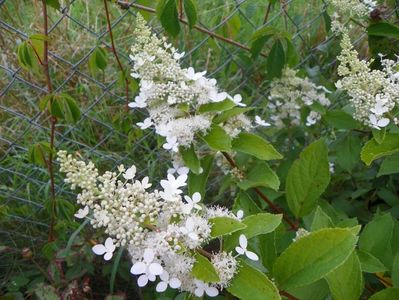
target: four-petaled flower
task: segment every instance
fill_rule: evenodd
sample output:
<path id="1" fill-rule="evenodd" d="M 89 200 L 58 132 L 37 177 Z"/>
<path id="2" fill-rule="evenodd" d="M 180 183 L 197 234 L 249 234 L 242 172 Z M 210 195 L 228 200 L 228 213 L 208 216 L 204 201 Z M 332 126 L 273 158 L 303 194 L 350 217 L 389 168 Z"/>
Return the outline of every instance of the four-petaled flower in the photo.
<path id="1" fill-rule="evenodd" d="M 209 284 L 203 282 L 203 281 L 195 279 L 194 282 L 196 285 L 196 289 L 195 289 L 194 293 L 197 297 L 201 297 L 205 294 L 204 293 L 210 297 L 216 297 L 219 293 L 218 289 L 212 286 L 209 286 Z"/>
<path id="2" fill-rule="evenodd" d="M 180 227 L 180 232 L 192 239 L 192 240 L 197 241 L 199 238 L 198 234 L 195 231 L 195 226 L 193 218 L 189 217 L 186 220 L 185 225 L 184 227 Z"/>
<path id="3" fill-rule="evenodd" d="M 148 281 L 152 281 L 152 282 L 156 280 L 156 276 L 160 275 L 164 272 L 163 268 L 159 263 L 153 262 L 155 257 L 154 251 L 148 247 L 144 252 L 143 257 L 143 261 L 136 262 L 131 268 L 130 273 L 134 275 L 138 275 L 142 274 L 137 281 L 138 286 L 143 287 L 147 285 Z"/>
<path id="4" fill-rule="evenodd" d="M 136 173 L 136 168 L 133 164 L 131 167 L 127 169 L 123 175 L 123 176 L 126 180 L 130 180 L 134 178 Z"/>
<path id="5" fill-rule="evenodd" d="M 219 93 L 212 90 L 209 95 L 210 100 L 212 100 L 214 102 L 220 102 L 226 99 L 228 95 L 226 92 L 223 92 Z"/>
<path id="6" fill-rule="evenodd" d="M 248 246 L 247 237 L 246 239 L 245 235 L 241 234 L 239 238 L 239 245 L 241 246 L 237 246 L 235 249 L 238 254 L 243 255 L 245 254 L 249 259 L 256 261 L 259 259 L 257 255 L 254 252 L 247 250 L 247 244 Z"/>
<path id="7" fill-rule="evenodd" d="M 191 67 L 189 67 L 185 75 L 187 79 L 195 81 L 203 77 L 206 73 L 206 71 L 196 73 L 194 69 Z"/>
<path id="8" fill-rule="evenodd" d="M 88 214 L 89 212 L 89 208 L 90 207 L 86 206 L 85 207 L 78 210 L 74 215 L 76 218 L 81 219 L 85 218 Z"/>
<path id="9" fill-rule="evenodd" d="M 197 209 L 195 210 L 200 210 L 203 208 L 198 204 L 201 200 L 201 195 L 199 192 L 195 192 L 192 196 L 191 198 L 188 196 L 184 196 L 184 200 L 185 199 L 187 203 L 183 206 L 183 213 L 188 214 L 190 214 L 193 208 Z"/>
<path id="10" fill-rule="evenodd" d="M 98 244 L 92 247 L 92 251 L 97 255 L 104 255 L 104 260 L 108 260 L 107 261 L 111 259 L 116 248 L 116 247 L 113 242 L 112 238 L 108 237 L 110 238 L 107 238 L 104 244 Z"/>
<path id="11" fill-rule="evenodd" d="M 160 276 L 161 281 L 157 284 L 156 289 L 157 292 L 163 292 L 167 289 L 168 285 L 172 288 L 175 289 L 179 288 L 181 285 L 181 281 L 177 278 L 170 278 L 169 273 L 166 271 L 164 271 Z"/>
<path id="12" fill-rule="evenodd" d="M 242 100 L 242 96 L 239 94 L 237 94 L 232 97 L 229 96 L 229 97 L 235 104 L 239 106 L 244 107 L 247 105 L 241 102 Z"/>
<path id="13" fill-rule="evenodd" d="M 255 123 L 260 126 L 268 127 L 272 125 L 271 124 L 267 122 L 262 119 L 257 115 L 255 117 Z"/>
<path id="14" fill-rule="evenodd" d="M 168 137 L 166 138 L 166 142 L 167 143 L 163 144 L 163 148 L 167 150 L 170 150 L 174 152 L 178 152 L 178 145 L 177 138 L 173 136 L 172 137 Z"/>
<path id="15" fill-rule="evenodd" d="M 182 58 L 185 54 L 185 52 L 180 53 L 176 52 L 173 54 L 173 58 L 176 60 L 178 60 Z"/>
<path id="16" fill-rule="evenodd" d="M 369 117 L 369 120 L 372 126 L 380 131 L 381 127 L 385 127 L 389 124 L 390 120 L 391 119 L 385 118 L 377 119 L 376 115 L 371 114 Z"/>
<path id="17" fill-rule="evenodd" d="M 139 128 L 143 130 L 148 128 L 152 126 L 153 124 L 153 123 L 151 119 L 152 118 L 146 118 L 143 122 L 139 122 L 135 124 L 138 126 L 139 126 Z"/>
<path id="18" fill-rule="evenodd" d="M 161 197 L 165 200 L 169 200 L 173 199 L 174 196 L 182 193 L 182 190 L 178 188 L 185 186 L 187 178 L 187 174 L 180 175 L 176 179 L 172 174 L 168 174 L 167 177 L 168 180 L 161 180 L 160 184 L 163 187 L 164 191 L 160 192 Z"/>

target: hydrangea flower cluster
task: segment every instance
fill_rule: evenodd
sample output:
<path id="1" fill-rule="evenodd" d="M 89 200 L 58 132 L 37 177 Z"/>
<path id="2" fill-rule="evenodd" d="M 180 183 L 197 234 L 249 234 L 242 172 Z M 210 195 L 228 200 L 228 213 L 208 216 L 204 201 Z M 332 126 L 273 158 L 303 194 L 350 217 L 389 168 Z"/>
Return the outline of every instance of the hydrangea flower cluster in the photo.
<path id="1" fill-rule="evenodd" d="M 136 41 L 132 48 L 130 57 L 133 63 L 132 77 L 140 80 L 139 87 L 139 95 L 128 105 L 132 108 L 146 108 L 150 117 L 137 124 L 142 130 L 154 126 L 156 133 L 166 138 L 166 142 L 162 147 L 173 152 L 177 152 L 179 146 L 186 147 L 190 146 L 195 140 L 196 135 L 205 133 L 210 129 L 212 120 L 219 111 L 201 109 L 204 105 L 226 101 L 231 101 L 231 106 L 246 106 L 242 101 L 242 96 L 238 94 L 231 96 L 218 88 L 217 83 L 215 79 L 205 77 L 206 71 L 196 72 L 192 67 L 182 68 L 178 62 L 185 54 L 179 52 L 167 42 L 165 38 L 160 38 L 153 34 L 143 18 L 138 14 L 134 33 Z M 252 123 L 244 114 L 238 114 L 229 119 L 221 125 L 230 136 L 234 137 L 244 130 L 252 129 Z"/>
<path id="2" fill-rule="evenodd" d="M 151 186 L 148 177 L 136 180 L 136 166 L 126 169 L 123 165 L 119 166 L 117 172 L 106 172 L 101 176 L 92 162 L 87 163 L 78 159 L 64 151 L 59 151 L 57 159 L 60 164 L 60 171 L 66 173 L 65 182 L 71 184 L 72 189 L 79 188 L 80 192 L 77 197 L 77 201 L 82 207 L 75 216 L 79 218 L 89 218 L 93 227 L 102 230 L 107 237 L 104 243 L 95 245 L 92 250 L 97 255 L 104 256 L 104 260 L 110 260 L 117 247 L 126 247 L 132 260 L 131 274 L 138 276 L 137 284 L 142 287 L 157 280 L 156 290 L 163 293 L 168 287 L 189 292 L 199 297 L 205 294 L 211 297 L 218 295 L 219 291 L 227 287 L 238 270 L 237 256 L 242 255 L 252 260 L 258 260 L 258 255 L 249 250 L 247 239 L 244 234 L 240 235 L 235 255 L 221 250 L 216 253 L 208 253 L 200 249 L 212 239 L 212 218 L 226 217 L 239 221 L 243 218 L 243 212 L 239 211 L 236 215 L 227 209 L 220 207 L 206 207 L 201 204 L 201 196 L 198 192 L 190 196 L 183 194 L 183 189 L 186 184 L 187 174 L 175 176 L 168 174 L 167 179 L 160 182 L 162 190 L 148 191 Z M 206 253 L 219 278 L 218 282 L 207 283 L 193 276 L 193 268 L 196 263 L 196 255 Z"/>
<path id="3" fill-rule="evenodd" d="M 332 17 L 331 28 L 333 32 L 341 32 L 345 30 L 345 23 L 348 19 L 353 18 L 360 19 L 364 19 L 368 17 L 371 11 L 375 9 L 377 5 L 377 1 L 373 0 L 361 0 L 363 1 L 355 0 L 331 0 L 330 3 L 334 10 Z"/>
<path id="4" fill-rule="evenodd" d="M 316 85 L 306 77 L 302 78 L 298 76 L 296 71 L 286 67 L 283 72 L 282 77 L 274 80 L 270 86 L 268 109 L 269 107 L 271 114 L 270 118 L 276 127 L 282 128 L 287 122 L 292 125 L 299 125 L 301 120 L 301 108 L 305 107 L 309 107 L 309 112 L 306 118 L 306 126 L 313 126 L 321 117 L 319 110 L 320 106 L 325 107 L 330 106 L 330 101 L 325 94 L 330 92 L 325 87 Z"/>
<path id="5" fill-rule="evenodd" d="M 373 70 L 369 67 L 372 61 L 359 60 L 357 51 L 353 47 L 348 35 L 345 32 L 342 37 L 341 45 L 342 51 L 338 58 L 340 62 L 338 69 L 338 74 L 343 78 L 336 83 L 337 88 L 345 90 L 350 97 L 350 101 L 355 110 L 354 114 L 354 118 L 360 121 L 367 126 L 379 129 L 387 126 L 390 122 L 392 117 L 390 113 L 399 99 L 399 61 L 395 61 L 381 57 L 382 70 Z"/>

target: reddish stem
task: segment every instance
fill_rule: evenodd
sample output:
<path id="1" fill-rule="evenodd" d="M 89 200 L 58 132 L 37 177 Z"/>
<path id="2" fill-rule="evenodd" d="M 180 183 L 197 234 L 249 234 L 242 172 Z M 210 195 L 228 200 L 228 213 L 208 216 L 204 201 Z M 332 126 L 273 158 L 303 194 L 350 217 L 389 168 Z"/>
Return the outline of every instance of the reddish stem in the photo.
<path id="1" fill-rule="evenodd" d="M 120 69 L 123 75 L 123 76 L 125 83 L 125 95 L 126 99 L 125 104 L 125 109 L 126 113 L 129 109 L 128 107 L 129 99 L 129 81 L 125 73 L 125 71 L 122 65 L 117 52 L 116 49 L 113 36 L 111 23 L 110 19 L 109 8 L 108 10 L 107 0 L 104 0 L 104 4 L 106 16 L 108 30 L 111 42 L 111 48 Z"/>

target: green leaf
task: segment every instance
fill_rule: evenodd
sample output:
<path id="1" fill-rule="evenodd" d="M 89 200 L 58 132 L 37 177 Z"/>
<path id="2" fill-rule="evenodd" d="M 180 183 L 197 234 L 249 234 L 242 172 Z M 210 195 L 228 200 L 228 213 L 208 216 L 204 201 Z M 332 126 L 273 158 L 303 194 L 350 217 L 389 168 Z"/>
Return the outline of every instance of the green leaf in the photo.
<path id="1" fill-rule="evenodd" d="M 283 46 L 280 40 L 276 40 L 274 43 L 267 59 L 267 73 L 269 77 L 270 80 L 276 77 L 281 77 L 283 68 L 284 68 L 285 62 L 285 55 Z"/>
<path id="2" fill-rule="evenodd" d="M 386 128 L 383 128 L 379 130 L 378 129 L 372 128 L 372 133 L 373 137 L 378 144 L 380 144 L 384 141 L 386 134 Z"/>
<path id="3" fill-rule="evenodd" d="M 191 272 L 194 277 L 205 282 L 217 282 L 220 280 L 216 270 L 215 269 L 212 263 L 205 257 L 198 253 L 196 253 L 195 256 L 196 262 L 195 262 Z"/>
<path id="4" fill-rule="evenodd" d="M 271 214 L 267 213 L 258 213 L 260 214 L 251 215 L 245 218 L 242 223 L 246 225 L 246 228 L 239 231 L 235 232 L 230 236 L 225 238 L 224 247 L 224 251 L 231 251 L 237 244 L 238 246 L 239 237 L 242 233 L 246 236 L 248 240 L 256 236 L 269 233 L 275 230 L 280 224 L 282 219 L 282 215 Z"/>
<path id="5" fill-rule="evenodd" d="M 235 151 L 246 153 L 254 156 L 261 160 L 268 160 L 281 159 L 283 156 L 268 142 L 262 138 L 256 135 L 250 133 L 246 133 L 242 132 L 232 141 L 232 149 Z"/>
<path id="6" fill-rule="evenodd" d="M 351 172 L 356 165 L 360 160 L 361 142 L 359 137 L 350 132 L 348 133 L 342 142 L 339 143 L 336 150 L 337 152 L 337 162 L 342 168 L 348 172 Z"/>
<path id="7" fill-rule="evenodd" d="M 203 200 L 205 197 L 205 189 L 208 178 L 213 165 L 213 161 L 214 157 L 213 155 L 206 155 L 201 161 L 201 167 L 203 171 L 202 173 L 197 175 L 192 172 L 189 173 L 188 178 L 188 186 L 189 194 L 191 195 L 195 193 L 195 192 L 199 192 L 202 196 Z"/>
<path id="8" fill-rule="evenodd" d="M 213 121 L 216 124 L 222 123 L 233 117 L 237 115 L 242 114 L 249 111 L 255 109 L 251 107 L 234 107 L 234 108 L 227 110 L 223 112 L 219 115 L 214 118 Z"/>
<path id="9" fill-rule="evenodd" d="M 81 115 L 80 110 L 77 104 L 73 98 L 70 95 L 63 93 L 59 95 L 59 98 L 62 102 L 62 107 L 63 115 L 66 121 L 71 123 L 75 123 L 79 120 Z"/>
<path id="10" fill-rule="evenodd" d="M 50 108 L 49 105 L 53 100 L 53 94 L 47 94 L 39 100 L 39 108 L 41 112 L 45 111 L 45 110 Z"/>
<path id="11" fill-rule="evenodd" d="M 319 205 L 316 209 L 312 222 L 311 227 L 311 231 L 315 231 L 319 230 L 323 228 L 333 227 L 333 223 L 330 217 L 324 212 L 320 206 Z"/>
<path id="12" fill-rule="evenodd" d="M 262 49 L 267 41 L 279 31 L 276 28 L 267 26 L 269 27 L 264 27 L 256 31 L 251 38 L 252 41 L 250 50 L 252 54 L 252 57 L 255 58 L 260 54 Z"/>
<path id="13" fill-rule="evenodd" d="M 60 10 L 60 5 L 59 0 L 45 0 L 45 3 L 49 6 L 53 8 L 58 10 L 59 8 Z"/>
<path id="14" fill-rule="evenodd" d="M 178 13 L 177 9 L 176 0 L 160 0 L 156 9 L 157 16 L 165 30 L 174 37 L 177 36 L 180 31 L 180 26 L 178 17 Z"/>
<path id="15" fill-rule="evenodd" d="M 360 123 L 352 118 L 352 116 L 345 112 L 341 110 L 331 110 L 326 113 L 323 117 L 326 122 L 331 126 L 337 129 L 355 129 L 360 127 Z"/>
<path id="16" fill-rule="evenodd" d="M 274 265 L 274 270 L 273 274 L 277 281 L 283 289 L 287 289 L 307 285 L 320 279 L 344 263 L 353 251 L 357 242 L 357 238 L 349 229 L 341 228 L 326 228 L 306 235 L 290 245 L 277 259 Z"/>
<path id="17" fill-rule="evenodd" d="M 286 196 L 288 205 L 290 209 L 296 217 L 304 216 L 311 212 L 317 204 L 319 198 L 329 184 L 330 178 L 329 164 L 327 154 L 328 150 L 324 140 L 321 139 L 311 144 L 300 154 L 300 158 L 294 162 L 289 171 L 286 180 Z"/>
<path id="18" fill-rule="evenodd" d="M 392 270 L 391 275 L 392 273 L 392 280 L 393 286 L 399 288 L 399 253 L 396 253 L 396 254 L 393 261 Z"/>
<path id="19" fill-rule="evenodd" d="M 359 240 L 359 249 L 366 251 L 370 253 L 377 258 L 389 269 L 392 264 L 393 255 L 391 246 L 391 242 L 394 230 L 394 223 L 391 215 L 389 213 L 379 216 L 375 216 L 373 220 L 366 225 L 361 234 Z"/>
<path id="20" fill-rule="evenodd" d="M 34 290 L 35 295 L 37 300 L 57 300 L 61 299 L 57 294 L 57 292 L 55 288 L 50 285 L 45 285 L 44 283 L 40 283 L 38 284 L 37 284 Z"/>
<path id="21" fill-rule="evenodd" d="M 290 39 L 286 39 L 287 45 L 287 65 L 290 67 L 295 67 L 299 62 L 299 57 L 296 49 L 293 43 L 292 43 Z"/>
<path id="22" fill-rule="evenodd" d="M 382 272 L 388 271 L 388 270 L 380 260 L 368 252 L 358 249 L 360 250 L 357 250 L 358 257 L 360 261 L 361 265 L 361 268 L 363 272 L 371 273 Z"/>
<path id="23" fill-rule="evenodd" d="M 201 173 L 201 165 L 194 148 L 194 147 L 193 143 L 189 148 L 181 147 L 180 146 L 179 151 L 182 156 L 185 166 L 187 166 L 193 173 L 197 175 Z"/>
<path id="24" fill-rule="evenodd" d="M 378 292 L 370 297 L 369 300 L 394 300 L 399 299 L 399 288 L 388 288 Z"/>
<path id="25" fill-rule="evenodd" d="M 399 134 L 387 133 L 383 142 L 380 145 L 374 138 L 367 142 L 362 149 L 361 154 L 361 158 L 364 163 L 369 167 L 373 161 L 381 157 L 393 154 L 399 151 Z"/>
<path id="26" fill-rule="evenodd" d="M 223 151 L 230 151 L 231 149 L 231 139 L 229 135 L 225 132 L 223 128 L 217 125 L 213 125 L 209 131 L 203 138 L 210 148 L 214 150 Z"/>
<path id="27" fill-rule="evenodd" d="M 228 99 L 225 100 L 220 102 L 215 102 L 204 104 L 199 107 L 199 111 L 200 113 L 213 112 L 220 112 L 228 110 L 234 107 L 235 107 L 236 104 L 232 101 Z"/>
<path id="28" fill-rule="evenodd" d="M 212 227 L 211 228 L 211 237 L 217 237 L 225 235 L 230 234 L 239 230 L 246 228 L 247 226 L 239 221 L 233 218 L 227 217 L 217 217 L 209 219 L 209 221 Z"/>
<path id="29" fill-rule="evenodd" d="M 280 183 L 278 176 L 275 173 L 268 165 L 265 161 L 256 161 L 255 166 L 251 168 L 245 179 L 244 179 L 237 184 L 241 189 L 246 190 L 253 187 L 269 187 L 275 190 L 278 190 Z"/>
<path id="30" fill-rule="evenodd" d="M 196 23 L 197 21 L 197 12 L 196 7 L 193 1 L 191 0 L 183 0 L 183 2 L 185 14 L 187 18 L 190 30 L 191 30 Z"/>
<path id="31" fill-rule="evenodd" d="M 340 266 L 328 274 L 327 273 L 326 279 L 330 289 L 333 299 L 358 300 L 362 293 L 364 286 L 363 278 L 359 260 L 356 254 L 356 252 L 352 252 L 348 259 Z"/>
<path id="32" fill-rule="evenodd" d="M 42 166 L 46 167 L 47 165 L 46 161 L 49 159 L 49 156 L 51 152 L 55 153 L 53 152 L 55 151 L 51 151 L 50 143 L 42 141 L 37 143 L 30 146 L 28 152 L 28 158 L 29 162 Z"/>
<path id="33" fill-rule="evenodd" d="M 394 154 L 385 158 L 380 166 L 379 173 L 378 171 L 377 177 L 379 177 L 385 175 L 389 175 L 399 173 L 399 153 L 395 154 Z"/>
<path id="34" fill-rule="evenodd" d="M 380 23 L 371 24 L 367 29 L 368 35 L 371 36 L 378 36 L 394 38 L 399 38 L 399 27 L 389 23 L 385 22 L 378 22 Z"/>
<path id="35" fill-rule="evenodd" d="M 105 50 L 103 48 L 97 47 L 91 54 L 88 61 L 89 65 L 89 68 L 93 76 L 97 74 L 99 71 L 103 71 L 106 69 L 107 63 L 107 54 Z"/>
<path id="36" fill-rule="evenodd" d="M 280 300 L 281 298 L 278 290 L 271 280 L 267 278 L 267 276 L 258 270 L 247 264 L 243 261 L 240 261 L 240 268 L 238 272 L 234 277 L 230 283 L 230 285 L 227 289 L 228 292 L 242 300 Z"/>

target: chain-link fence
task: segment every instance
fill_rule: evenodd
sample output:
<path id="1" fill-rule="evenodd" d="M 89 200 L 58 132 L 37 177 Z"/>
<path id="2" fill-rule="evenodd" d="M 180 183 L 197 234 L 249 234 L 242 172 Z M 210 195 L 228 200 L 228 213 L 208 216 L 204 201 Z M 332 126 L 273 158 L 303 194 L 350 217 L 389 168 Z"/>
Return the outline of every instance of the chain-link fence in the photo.
<path id="1" fill-rule="evenodd" d="M 124 104 L 134 98 L 134 88 L 126 99 L 117 64 L 112 52 L 103 1 L 63 1 L 60 10 L 49 10 L 49 62 L 51 78 L 55 92 L 67 92 L 80 104 L 81 118 L 74 124 L 57 123 L 55 141 L 56 148 L 76 151 L 98 163 L 102 169 L 115 168 L 122 163 L 126 165 L 136 164 L 141 173 L 155 179 L 163 176 L 169 160 L 162 151 L 154 151 L 158 146 L 156 136 L 150 131 L 140 132 L 135 124 L 145 118 L 141 111 L 124 112 Z M 39 248 L 46 243 L 49 220 L 50 184 L 47 169 L 30 163 L 27 153 L 30 146 L 35 143 L 49 140 L 50 126 L 48 115 L 40 111 L 38 102 L 48 92 L 44 79 L 29 72 L 21 67 L 18 61 L 16 51 L 18 45 L 32 34 L 42 32 L 41 1 L 0 0 L 0 238 L 0 245 L 7 245 L 15 249 L 23 247 Z M 328 4 L 322 0 L 288 0 L 274 1 L 252 0 L 197 0 L 199 23 L 191 30 L 182 22 L 182 32 L 172 43 L 186 53 L 182 64 L 208 70 L 208 75 L 217 78 L 223 88 L 232 93 L 239 92 L 262 108 L 267 101 L 267 79 L 261 71 L 262 57 L 254 62 L 249 51 L 250 39 L 255 31 L 266 26 L 273 26 L 289 32 L 301 58 L 300 66 L 310 68 L 320 67 L 327 68 L 333 67 L 335 52 L 327 51 L 329 45 L 336 42 L 328 31 Z M 138 12 L 142 13 L 156 32 L 163 32 L 154 14 L 154 1 L 125 1 L 109 2 L 111 24 L 117 52 L 125 69 L 129 66 L 129 48 L 134 40 L 133 33 L 135 16 Z M 92 53 L 99 46 L 108 49 L 107 66 L 104 72 L 95 75 L 89 70 L 88 62 Z M 56 194 L 58 200 L 73 203 L 74 194 L 63 185 L 61 177 L 56 170 Z M 1 260 L 0 269 L 6 267 L 11 273 L 10 261 Z M 69 206 L 64 202 L 63 209 L 68 210 Z M 269 51 L 266 45 L 264 53 Z M 56 225 L 63 226 L 62 222 Z"/>

